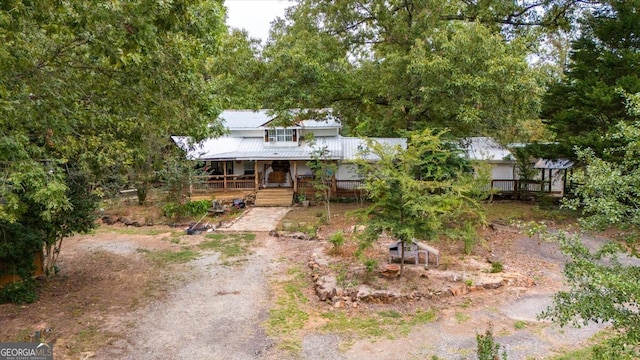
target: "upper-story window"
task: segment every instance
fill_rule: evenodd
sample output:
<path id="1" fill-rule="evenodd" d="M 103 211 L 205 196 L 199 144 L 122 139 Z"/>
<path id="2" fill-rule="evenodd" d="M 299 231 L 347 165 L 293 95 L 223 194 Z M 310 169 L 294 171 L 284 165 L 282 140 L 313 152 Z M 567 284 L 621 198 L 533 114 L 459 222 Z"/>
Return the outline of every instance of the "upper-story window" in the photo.
<path id="1" fill-rule="evenodd" d="M 297 142 L 297 134 L 296 129 L 267 129 L 265 139 L 268 142 Z"/>

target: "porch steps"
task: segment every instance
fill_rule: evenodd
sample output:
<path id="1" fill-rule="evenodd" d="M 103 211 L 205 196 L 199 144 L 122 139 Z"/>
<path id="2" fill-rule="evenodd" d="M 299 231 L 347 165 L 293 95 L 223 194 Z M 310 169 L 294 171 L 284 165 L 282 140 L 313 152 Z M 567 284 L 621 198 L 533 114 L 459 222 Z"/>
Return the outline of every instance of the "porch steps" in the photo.
<path id="1" fill-rule="evenodd" d="M 266 188 L 258 191 L 256 195 L 255 206 L 265 207 L 272 206 L 292 206 L 293 200 L 293 190 L 288 188 Z"/>

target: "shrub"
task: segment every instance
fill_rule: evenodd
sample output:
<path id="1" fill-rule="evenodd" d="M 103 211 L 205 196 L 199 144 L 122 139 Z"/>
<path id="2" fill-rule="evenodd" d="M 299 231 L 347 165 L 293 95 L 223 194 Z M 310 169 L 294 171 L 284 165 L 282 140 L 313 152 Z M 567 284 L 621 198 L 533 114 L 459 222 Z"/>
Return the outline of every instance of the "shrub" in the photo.
<path id="1" fill-rule="evenodd" d="M 6 303 L 8 302 L 16 304 L 32 303 L 38 299 L 37 285 L 34 280 L 29 280 L 27 281 L 20 281 L 12 283 L 6 285 L 0 289 L 0 303 Z"/>
<path id="2" fill-rule="evenodd" d="M 345 242 L 344 235 L 341 230 L 337 232 L 333 233 L 329 238 L 329 242 L 334 245 L 334 250 L 336 253 L 339 252 L 340 248 L 344 243 Z"/>
<path id="3" fill-rule="evenodd" d="M 503 271 L 503 264 L 500 262 L 496 261 L 492 263 L 491 264 L 491 273 L 498 273 Z"/>
<path id="4" fill-rule="evenodd" d="M 183 204 L 183 212 L 184 216 L 201 216 L 207 213 L 208 210 L 211 206 L 211 202 L 207 200 L 202 200 L 198 201 L 194 201 Z"/>
<path id="5" fill-rule="evenodd" d="M 378 266 L 378 260 L 373 258 L 367 258 L 369 259 L 365 259 L 363 263 L 364 264 L 367 275 L 371 275 L 375 270 Z"/>
<path id="6" fill-rule="evenodd" d="M 211 202 L 207 200 L 201 200 L 199 201 L 194 201 L 183 204 L 172 202 L 165 204 L 162 208 L 162 212 L 165 217 L 172 218 L 196 217 L 206 214 L 208 210 L 211 206 Z"/>
<path id="7" fill-rule="evenodd" d="M 476 334 L 477 346 L 477 354 L 479 360 L 507 360 L 507 355 L 505 349 L 500 353 L 501 346 L 495 340 L 493 336 L 492 328 L 490 327 L 485 333 L 484 335 L 480 334 Z"/>

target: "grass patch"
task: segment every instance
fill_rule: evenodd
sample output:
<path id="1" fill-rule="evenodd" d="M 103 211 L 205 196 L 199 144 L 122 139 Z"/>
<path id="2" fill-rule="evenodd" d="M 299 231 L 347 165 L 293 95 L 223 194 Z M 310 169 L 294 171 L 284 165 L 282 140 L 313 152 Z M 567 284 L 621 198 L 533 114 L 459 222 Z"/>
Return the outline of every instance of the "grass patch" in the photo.
<path id="1" fill-rule="evenodd" d="M 561 209 L 559 205 L 549 205 L 545 206 L 517 201 L 503 201 L 505 202 L 484 203 L 483 206 L 485 211 L 487 222 L 491 223 L 494 222 L 501 224 L 507 225 L 515 221 L 522 221 L 526 222 L 533 221 L 553 221 L 561 223 L 570 223 L 575 222 L 579 214 L 574 211 L 566 209 Z"/>
<path id="2" fill-rule="evenodd" d="M 156 236 L 161 234 L 170 233 L 172 237 L 182 235 L 183 231 L 174 231 L 166 229 L 157 228 L 149 227 L 121 227 L 109 226 L 111 227 L 100 226 L 91 233 L 96 234 L 114 233 L 125 235 L 139 235 Z"/>
<path id="3" fill-rule="evenodd" d="M 198 257 L 198 253 L 190 249 L 186 249 L 176 252 L 169 250 L 164 250 L 149 252 L 151 251 L 144 251 L 147 257 L 157 265 L 162 265 L 177 264 L 186 263 L 193 260 Z"/>
<path id="4" fill-rule="evenodd" d="M 519 320 L 514 323 L 514 328 L 517 330 L 521 330 L 526 328 L 527 326 L 527 322 L 525 321 Z"/>
<path id="5" fill-rule="evenodd" d="M 594 357 L 593 347 L 589 346 L 589 347 L 584 348 L 565 352 L 565 353 L 551 357 L 550 359 L 555 360 L 576 360 L 593 359 Z"/>
<path id="6" fill-rule="evenodd" d="M 270 309 L 268 318 L 265 323 L 267 333 L 271 336 L 278 337 L 282 339 L 281 345 L 284 349 L 292 351 L 300 351 L 299 340 L 295 335 L 295 332 L 303 328 L 310 317 L 307 312 L 301 306 L 309 301 L 301 290 L 309 285 L 306 280 L 306 276 L 302 269 L 295 267 L 288 270 L 289 279 L 285 281 L 275 284 L 276 289 L 279 294 L 274 308 Z"/>
<path id="7" fill-rule="evenodd" d="M 456 312 L 455 314 L 455 318 L 458 323 L 460 324 L 469 320 L 470 318 L 470 316 L 464 313 L 460 312 Z"/>
<path id="8" fill-rule="evenodd" d="M 199 248 L 203 250 L 212 250 L 220 253 L 223 259 L 241 256 L 248 253 L 248 248 L 255 239 L 256 235 L 252 233 L 236 233 L 228 234 L 217 233 L 206 235 L 206 239 L 211 239 L 198 245 Z"/>
<path id="9" fill-rule="evenodd" d="M 89 326 L 78 331 L 70 342 L 66 343 L 66 348 L 68 349 L 69 355 L 78 355 L 85 352 L 94 351 L 105 346 L 120 336 L 116 334 L 108 332 L 106 333 L 98 330 L 98 328 L 94 325 L 89 325 Z"/>
<path id="10" fill-rule="evenodd" d="M 321 327 L 321 331 L 332 332 L 350 335 L 357 337 L 379 338 L 382 337 L 392 338 L 398 335 L 407 336 L 415 326 L 432 322 L 437 319 L 437 311 L 430 309 L 426 311 L 418 311 L 412 314 L 405 314 L 392 310 L 375 313 L 368 316 L 362 315 L 347 316 L 344 312 L 330 312 L 322 315 L 328 322 Z"/>

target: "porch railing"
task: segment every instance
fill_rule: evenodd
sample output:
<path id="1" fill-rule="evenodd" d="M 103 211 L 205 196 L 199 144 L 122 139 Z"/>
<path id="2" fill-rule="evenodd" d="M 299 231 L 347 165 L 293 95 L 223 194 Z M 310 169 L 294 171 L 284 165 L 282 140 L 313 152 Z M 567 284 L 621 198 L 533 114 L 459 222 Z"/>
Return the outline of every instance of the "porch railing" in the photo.
<path id="1" fill-rule="evenodd" d="M 227 176 L 225 189 L 225 181 L 224 176 L 193 176 L 192 192 L 210 192 L 230 190 L 250 190 L 255 189 L 255 180 L 253 177 L 249 178 L 247 177 Z"/>
<path id="2" fill-rule="evenodd" d="M 538 193 L 542 192 L 547 193 L 551 193 L 551 185 L 550 181 L 532 180 L 523 180 L 501 179 L 491 180 L 490 188 L 494 194 L 499 194 L 510 195 L 519 192 L 523 192 Z"/>

